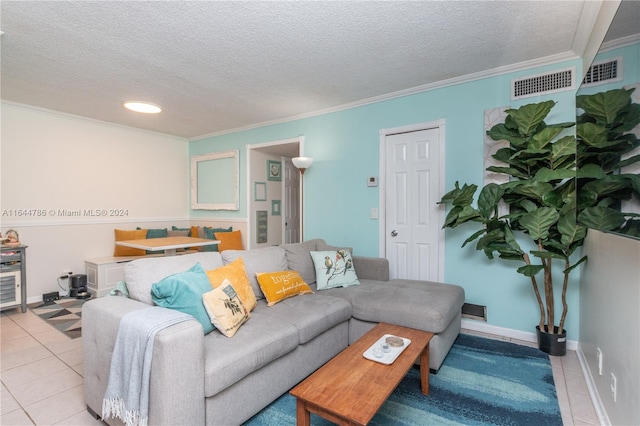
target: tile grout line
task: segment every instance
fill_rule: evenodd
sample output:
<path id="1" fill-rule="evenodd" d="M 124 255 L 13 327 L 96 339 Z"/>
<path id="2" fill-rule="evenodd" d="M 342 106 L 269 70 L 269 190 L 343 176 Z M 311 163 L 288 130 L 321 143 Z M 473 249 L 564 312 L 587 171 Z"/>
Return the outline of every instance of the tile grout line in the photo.
<path id="1" fill-rule="evenodd" d="M 53 356 L 76 374 L 81 377 L 84 383 L 84 376 L 82 375 L 39 340 L 36 336 L 16 322 L 10 315 L 6 315 L 11 321 L 36 341 L 41 346 Z M 11 396 L 18 405 L 18 409 L 11 411 L 10 413 L 18 410 L 19 409 L 25 414 L 34 425 L 38 424 L 31 416 L 24 405 L 19 401 L 7 386 L 3 384 Z M 33 401 L 30 405 L 38 403 L 52 397 L 50 396 L 37 401 Z M 54 327 L 51 328 L 65 337 L 69 337 Z M 37 318 L 46 323 L 43 319 L 36 315 Z M 36 379 L 32 379 L 31 381 L 38 380 Z M 65 419 L 60 420 L 64 421 Z M 19 367 L 17 366 L 13 368 Z"/>

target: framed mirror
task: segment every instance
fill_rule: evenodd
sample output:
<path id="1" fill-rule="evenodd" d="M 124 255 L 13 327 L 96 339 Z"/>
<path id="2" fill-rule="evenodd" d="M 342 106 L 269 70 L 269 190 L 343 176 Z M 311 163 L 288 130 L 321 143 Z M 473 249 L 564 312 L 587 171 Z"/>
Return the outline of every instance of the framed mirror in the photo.
<path id="1" fill-rule="evenodd" d="M 239 150 L 204 154 L 191 157 L 191 208 L 195 210 L 239 210 L 239 185 L 238 181 L 239 171 Z"/>

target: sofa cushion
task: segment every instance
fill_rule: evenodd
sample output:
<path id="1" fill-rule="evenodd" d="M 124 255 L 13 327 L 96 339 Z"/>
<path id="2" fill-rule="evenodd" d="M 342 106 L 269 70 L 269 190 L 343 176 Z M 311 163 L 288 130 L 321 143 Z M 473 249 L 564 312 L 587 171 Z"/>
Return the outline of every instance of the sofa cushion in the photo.
<path id="1" fill-rule="evenodd" d="M 205 335 L 210 333 L 214 328 L 202 302 L 202 295 L 210 290 L 210 283 L 201 265 L 198 263 L 187 271 L 174 274 L 164 278 L 157 283 L 153 284 L 151 288 L 151 296 L 153 301 L 156 305 L 186 313 L 194 317 L 203 327 Z"/>
<path id="2" fill-rule="evenodd" d="M 203 227 L 199 229 L 199 237 L 212 240 L 216 239 L 215 233 L 232 232 L 233 228 L 232 227 L 226 228 L 221 228 Z M 211 245 L 198 247 L 199 251 L 219 251 L 218 245 L 213 244 L 215 245 Z"/>
<path id="3" fill-rule="evenodd" d="M 310 341 L 322 333 L 343 322 L 348 321 L 352 313 L 352 308 L 351 304 L 342 298 L 330 297 L 316 297 L 314 294 L 309 296 L 292 298 L 283 301 L 272 307 L 267 307 L 262 303 L 258 305 L 255 312 L 263 312 L 268 311 L 269 318 L 278 318 L 286 322 L 294 325 L 298 331 L 300 344 L 304 344 Z"/>
<path id="4" fill-rule="evenodd" d="M 228 264 L 240 257 L 243 258 L 246 270 L 248 276 L 257 299 L 259 300 L 264 298 L 256 277 L 256 273 L 261 272 L 273 272 L 287 270 L 288 266 L 285 251 L 283 248 L 271 246 L 262 248 L 247 250 L 227 250 L 221 253 L 224 264 Z"/>
<path id="5" fill-rule="evenodd" d="M 244 248 L 242 240 L 241 231 L 237 230 L 238 231 L 224 232 L 218 232 L 214 233 L 215 239 L 220 241 L 218 247 L 218 251 L 222 252 L 226 250 L 243 250 Z"/>
<path id="6" fill-rule="evenodd" d="M 229 339 L 218 333 L 211 333 L 204 337 L 205 397 L 213 396 L 250 374 L 279 358 L 296 349 L 299 343 L 298 332 L 295 326 L 277 317 L 268 314 L 272 308 L 266 308 L 265 302 L 260 302 L 258 307 L 252 314 L 252 318 L 241 327 L 233 338 Z M 265 308 L 260 311 L 260 305 Z"/>
<path id="7" fill-rule="evenodd" d="M 317 239 L 316 250 L 319 251 L 336 250 L 336 251 L 341 249 L 344 250 L 348 251 L 349 253 L 353 254 L 353 250 L 351 247 L 335 246 L 327 244 L 324 240 L 320 239 L 318 241 Z"/>
<path id="8" fill-rule="evenodd" d="M 292 270 L 297 271 L 307 283 L 312 284 L 316 282 L 316 279 L 314 265 L 309 252 L 317 250 L 317 243 L 324 240 L 314 239 L 298 243 L 283 244 L 279 245 L 285 250 L 289 269 Z"/>
<path id="9" fill-rule="evenodd" d="M 261 273 L 257 273 L 256 276 L 262 292 L 266 298 L 268 306 L 272 306 L 283 300 L 300 295 L 309 294 L 314 293 L 306 282 L 305 282 L 297 271 L 286 270 L 282 271 Z"/>
<path id="10" fill-rule="evenodd" d="M 459 313 L 464 300 L 464 290 L 458 286 L 432 282 L 408 280 L 393 280 L 386 282 L 382 282 L 370 280 L 361 280 L 361 285 L 347 288 L 335 288 L 318 292 L 317 295 L 327 295 L 344 298 L 352 304 L 353 311 L 352 316 L 357 319 L 370 322 L 385 322 L 435 333 L 443 332 L 454 317 Z"/>
<path id="11" fill-rule="evenodd" d="M 205 271 L 213 288 L 215 288 L 222 284 L 225 279 L 229 281 L 233 285 L 244 305 L 249 311 L 253 310 L 257 304 L 257 300 L 249 279 L 247 275 L 243 260 L 241 257 L 224 266 L 211 270 Z"/>
<path id="12" fill-rule="evenodd" d="M 246 322 L 250 317 L 249 311 L 244 305 L 240 299 L 238 294 L 229 280 L 225 279 L 218 287 L 202 295 L 202 302 L 211 322 L 221 333 L 227 337 L 231 337 L 235 335 L 240 326 Z"/>
<path id="13" fill-rule="evenodd" d="M 315 267 L 317 290 L 322 290 L 337 287 L 347 287 L 360 284 L 354 268 L 353 261 L 350 253 L 343 248 L 338 250 L 324 251 L 314 251 L 310 252 Z"/>
<path id="14" fill-rule="evenodd" d="M 114 229 L 115 241 L 121 241 L 132 240 L 145 239 L 147 235 L 147 229 L 132 230 L 128 230 Z M 116 244 L 114 250 L 114 256 L 143 256 L 147 253 L 144 249 L 140 249 L 122 246 Z"/>
<path id="15" fill-rule="evenodd" d="M 146 239 L 161 238 L 168 237 L 168 232 L 167 228 L 161 228 L 155 229 L 149 228 L 145 230 L 147 230 Z M 162 254 L 164 250 L 146 250 L 146 254 Z M 136 230 L 141 230 L 144 228 L 137 227 Z"/>
<path id="16" fill-rule="evenodd" d="M 127 263 L 124 269 L 124 278 L 131 298 L 148 304 L 153 305 L 151 294 L 151 288 L 153 284 L 170 275 L 184 271 L 190 268 L 199 262 L 205 270 L 218 268 L 224 265 L 219 253 L 195 253 L 166 257 L 147 258 L 137 259 Z"/>

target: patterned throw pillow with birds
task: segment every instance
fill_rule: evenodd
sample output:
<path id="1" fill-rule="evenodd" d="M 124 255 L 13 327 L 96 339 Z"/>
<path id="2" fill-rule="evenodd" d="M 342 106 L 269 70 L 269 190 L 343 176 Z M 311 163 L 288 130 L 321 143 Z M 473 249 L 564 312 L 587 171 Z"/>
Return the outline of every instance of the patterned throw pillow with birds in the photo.
<path id="1" fill-rule="evenodd" d="M 360 284 L 353 265 L 353 261 L 350 252 L 344 249 L 340 249 L 333 251 L 311 251 L 310 254 L 313 260 L 316 273 L 317 290 L 320 290 L 337 287 L 347 287 Z"/>

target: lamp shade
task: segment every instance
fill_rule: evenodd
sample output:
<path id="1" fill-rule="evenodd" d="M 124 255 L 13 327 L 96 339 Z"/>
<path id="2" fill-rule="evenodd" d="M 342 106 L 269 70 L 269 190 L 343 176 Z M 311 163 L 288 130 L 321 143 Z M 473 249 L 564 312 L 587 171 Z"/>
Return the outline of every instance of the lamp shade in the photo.
<path id="1" fill-rule="evenodd" d="M 309 168 L 312 164 L 313 163 L 313 159 L 309 157 L 295 157 L 291 159 L 293 163 L 296 168 L 305 170 Z"/>

